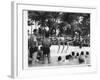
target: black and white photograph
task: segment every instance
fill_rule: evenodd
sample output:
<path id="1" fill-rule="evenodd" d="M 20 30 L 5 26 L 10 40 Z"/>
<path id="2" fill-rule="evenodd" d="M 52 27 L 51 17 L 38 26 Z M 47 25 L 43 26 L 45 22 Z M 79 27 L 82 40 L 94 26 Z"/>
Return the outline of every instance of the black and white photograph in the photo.
<path id="1" fill-rule="evenodd" d="M 89 13 L 83 13 L 69 12 L 51 11 L 43 11 L 27 10 L 27 29 L 28 43 L 27 47 L 28 51 L 28 65 L 29 67 L 44 66 L 54 66 L 71 65 L 69 66 L 76 65 L 90 65 L 91 61 L 90 60 L 91 56 L 90 47 L 91 47 L 90 40 L 90 22 L 91 14 Z"/>
<path id="2" fill-rule="evenodd" d="M 96 65 L 97 63 L 97 58 L 96 56 L 99 51 L 98 52 L 98 47 L 95 47 L 98 39 L 95 39 L 96 35 L 98 37 L 96 33 L 98 28 L 95 27 L 97 27 L 96 18 L 97 13 L 97 9 L 93 7 L 84 6 L 56 5 L 50 4 L 52 5 L 47 5 L 27 3 L 20 3 L 14 2 L 12 7 L 12 44 L 12 53 L 11 57 L 12 61 L 11 73 L 13 77 L 32 77 L 36 76 L 36 77 L 40 76 L 42 77 L 47 75 L 64 75 L 76 73 L 87 73 L 95 72 L 97 69 Z"/>

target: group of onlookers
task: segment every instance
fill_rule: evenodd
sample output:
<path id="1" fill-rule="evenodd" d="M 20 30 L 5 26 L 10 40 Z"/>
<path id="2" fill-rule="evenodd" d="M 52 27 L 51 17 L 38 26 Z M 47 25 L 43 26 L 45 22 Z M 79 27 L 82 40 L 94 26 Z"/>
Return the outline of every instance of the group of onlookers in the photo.
<path id="1" fill-rule="evenodd" d="M 66 55 L 64 59 L 63 58 L 62 56 L 58 56 L 58 62 L 62 62 L 61 63 L 63 62 L 67 64 L 89 64 L 90 62 L 90 55 L 89 51 L 85 51 L 87 52 L 83 51 L 79 52 L 81 53 L 72 51 L 71 54 Z"/>
<path id="2" fill-rule="evenodd" d="M 45 35 L 42 41 L 42 44 L 40 45 L 38 44 L 37 37 L 37 30 L 34 30 L 34 34 L 31 35 L 28 40 L 28 49 L 29 59 L 28 57 L 29 61 L 28 59 L 29 64 L 41 63 L 45 63 L 46 57 L 48 59 L 48 63 L 50 63 L 50 52 L 51 40 L 49 38 L 49 34 L 47 33 L 45 33 Z"/>

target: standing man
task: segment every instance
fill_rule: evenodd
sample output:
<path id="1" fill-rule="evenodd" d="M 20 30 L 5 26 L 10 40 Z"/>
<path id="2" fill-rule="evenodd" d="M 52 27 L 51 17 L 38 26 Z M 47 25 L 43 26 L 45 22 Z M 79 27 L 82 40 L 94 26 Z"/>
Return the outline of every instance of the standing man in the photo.
<path id="1" fill-rule="evenodd" d="M 29 47 L 30 54 L 30 58 L 32 58 L 32 64 L 33 64 L 37 63 L 37 59 L 38 47 L 37 34 L 37 29 L 34 29 L 33 33 L 34 31 L 33 35 L 32 33 L 29 41 L 30 45 L 30 49 Z"/>
<path id="2" fill-rule="evenodd" d="M 45 64 L 46 58 L 47 56 L 48 62 L 49 64 L 50 62 L 50 52 L 51 40 L 49 38 L 49 33 L 47 32 L 46 31 L 45 36 L 43 42 L 43 59 Z"/>
<path id="3" fill-rule="evenodd" d="M 75 31 L 74 36 L 74 44 L 75 46 L 79 46 L 79 48 L 82 48 L 82 40 L 83 40 L 80 34 L 81 34 L 81 32 Z"/>

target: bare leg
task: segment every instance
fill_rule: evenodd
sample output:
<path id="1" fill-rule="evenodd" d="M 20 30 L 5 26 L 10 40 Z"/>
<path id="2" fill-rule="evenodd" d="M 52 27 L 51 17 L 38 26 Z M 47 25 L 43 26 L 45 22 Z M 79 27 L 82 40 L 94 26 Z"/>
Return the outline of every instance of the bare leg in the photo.
<path id="1" fill-rule="evenodd" d="M 47 54 L 48 62 L 49 64 L 50 62 L 50 54 L 51 53 Z"/>
<path id="2" fill-rule="evenodd" d="M 62 54 L 65 47 L 65 42 L 63 42 L 63 47 L 61 52 Z"/>
<path id="3" fill-rule="evenodd" d="M 33 59 L 32 62 L 34 65 L 37 61 L 37 52 L 34 52 L 32 56 Z"/>
<path id="4" fill-rule="evenodd" d="M 67 43 L 67 47 L 65 52 L 67 53 L 69 47 L 69 43 Z"/>
<path id="5" fill-rule="evenodd" d="M 43 64 L 45 64 L 46 60 L 46 54 L 43 54 Z"/>
<path id="6" fill-rule="evenodd" d="M 59 53 L 60 48 L 60 44 L 58 44 L 58 49 L 57 53 Z"/>
<path id="7" fill-rule="evenodd" d="M 60 41 L 58 39 L 58 49 L 57 53 L 59 53 L 60 47 Z"/>

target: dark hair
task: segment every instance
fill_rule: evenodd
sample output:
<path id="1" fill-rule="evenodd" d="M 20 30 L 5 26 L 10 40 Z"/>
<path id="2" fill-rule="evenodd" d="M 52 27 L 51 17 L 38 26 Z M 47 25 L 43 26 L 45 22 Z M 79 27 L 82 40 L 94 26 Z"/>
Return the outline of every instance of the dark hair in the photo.
<path id="1" fill-rule="evenodd" d="M 37 29 L 34 29 L 33 32 L 37 32 Z"/>
<path id="2" fill-rule="evenodd" d="M 76 55 L 75 54 L 75 52 L 72 52 L 72 56 Z"/>
<path id="3" fill-rule="evenodd" d="M 79 53 L 77 51 L 76 56 L 79 56 Z"/>
<path id="4" fill-rule="evenodd" d="M 61 61 L 62 57 L 60 55 L 58 58 L 58 61 Z"/>
<path id="5" fill-rule="evenodd" d="M 71 59 L 73 57 L 70 55 L 66 55 L 65 57 L 66 61 L 67 59 Z"/>
<path id="6" fill-rule="evenodd" d="M 84 53 L 85 52 L 81 51 L 81 55 L 84 55 Z"/>
<path id="7" fill-rule="evenodd" d="M 66 60 L 69 59 L 69 55 L 66 55 L 65 58 Z"/>
<path id="8" fill-rule="evenodd" d="M 90 52 L 86 51 L 86 55 L 89 55 L 89 53 Z"/>

